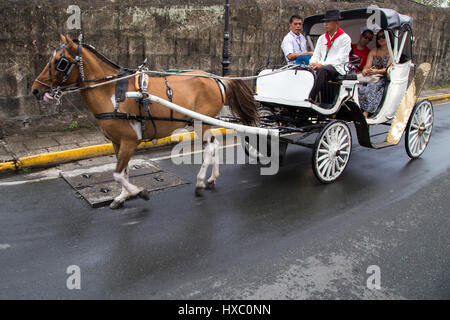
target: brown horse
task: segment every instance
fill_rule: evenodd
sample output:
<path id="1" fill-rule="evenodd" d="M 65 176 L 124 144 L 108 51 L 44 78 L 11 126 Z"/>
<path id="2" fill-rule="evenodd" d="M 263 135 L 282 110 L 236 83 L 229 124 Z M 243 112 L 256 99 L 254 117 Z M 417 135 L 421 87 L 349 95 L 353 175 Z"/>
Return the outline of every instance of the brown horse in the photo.
<path id="1" fill-rule="evenodd" d="M 86 105 L 93 114 L 118 112 L 137 115 L 146 113 L 135 99 L 127 98 L 119 104 L 116 100 L 116 82 L 104 83 L 111 79 L 117 79 L 120 67 L 106 58 L 91 46 L 73 41 L 70 37 L 61 35 L 63 45 L 55 50 L 48 63 L 33 83 L 32 92 L 39 101 L 53 102 L 61 90 L 79 89 Z M 172 75 L 165 77 L 152 77 L 148 79 L 148 93 L 168 100 L 167 95 L 167 80 L 173 92 L 173 103 L 207 116 L 216 117 L 226 102 L 232 111 L 245 124 L 254 124 L 257 118 L 256 107 L 250 87 L 244 81 L 227 79 L 223 81 L 224 89 L 215 79 L 194 76 L 190 77 Z M 186 126 L 186 121 L 193 120 L 177 112 L 172 113 L 168 108 L 153 102 L 150 106 L 152 116 L 161 120 L 146 121 L 145 130 L 141 130 L 143 121 L 115 118 L 97 119 L 98 125 L 105 136 L 112 141 L 117 159 L 114 179 L 122 185 L 122 191 L 109 206 L 113 209 L 120 208 L 128 198 L 138 196 L 146 200 L 150 199 L 148 191 L 131 184 L 128 179 L 128 163 L 141 140 L 170 136 L 173 131 Z M 205 135 L 211 126 L 204 124 L 202 138 L 208 142 L 204 152 L 204 162 L 197 176 L 196 194 L 208 186 L 213 187 L 219 174 L 217 153 L 218 145 L 214 137 Z M 204 180 L 207 168 L 212 162 L 214 171 L 205 186 Z M 127 91 L 136 91 L 135 80 L 133 76 L 128 79 Z M 106 84 L 96 87 L 91 86 L 101 83 Z M 167 121 L 171 118 L 179 121 Z"/>

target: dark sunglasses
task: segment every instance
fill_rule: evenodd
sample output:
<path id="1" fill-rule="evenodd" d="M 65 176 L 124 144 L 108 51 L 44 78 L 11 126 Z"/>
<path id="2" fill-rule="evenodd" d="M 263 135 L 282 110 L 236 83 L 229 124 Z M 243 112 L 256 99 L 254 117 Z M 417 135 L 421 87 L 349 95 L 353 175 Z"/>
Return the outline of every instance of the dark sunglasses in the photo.
<path id="1" fill-rule="evenodd" d="M 363 35 L 363 38 L 368 39 L 366 40 L 372 41 L 373 39 L 374 38 L 366 35 Z"/>
<path id="2" fill-rule="evenodd" d="M 376 36 L 377 40 L 384 39 L 385 39 L 385 35 L 383 34 L 379 35 Z"/>

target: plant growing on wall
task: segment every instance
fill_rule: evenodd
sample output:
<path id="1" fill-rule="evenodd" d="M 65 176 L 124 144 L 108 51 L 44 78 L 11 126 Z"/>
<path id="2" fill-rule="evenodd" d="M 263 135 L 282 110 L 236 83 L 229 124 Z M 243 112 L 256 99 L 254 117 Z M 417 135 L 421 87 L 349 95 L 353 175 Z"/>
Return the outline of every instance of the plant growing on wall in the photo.
<path id="1" fill-rule="evenodd" d="M 413 1 L 427 6 L 440 7 L 449 7 L 450 3 L 450 1 L 448 0 L 413 0 Z"/>

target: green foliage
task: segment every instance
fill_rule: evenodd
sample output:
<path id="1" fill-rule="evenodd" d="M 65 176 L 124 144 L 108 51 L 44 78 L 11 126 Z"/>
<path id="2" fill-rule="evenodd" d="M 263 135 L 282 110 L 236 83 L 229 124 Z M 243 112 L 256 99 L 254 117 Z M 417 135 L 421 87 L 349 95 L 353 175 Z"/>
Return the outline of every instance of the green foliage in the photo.
<path id="1" fill-rule="evenodd" d="M 450 1 L 448 0 L 413 0 L 413 1 L 427 6 L 440 7 L 445 7 L 446 4 L 447 8 L 450 4 Z"/>
<path id="2" fill-rule="evenodd" d="M 74 122 L 73 120 L 69 126 L 69 129 L 72 130 L 76 129 L 78 127 L 78 123 L 75 119 Z"/>

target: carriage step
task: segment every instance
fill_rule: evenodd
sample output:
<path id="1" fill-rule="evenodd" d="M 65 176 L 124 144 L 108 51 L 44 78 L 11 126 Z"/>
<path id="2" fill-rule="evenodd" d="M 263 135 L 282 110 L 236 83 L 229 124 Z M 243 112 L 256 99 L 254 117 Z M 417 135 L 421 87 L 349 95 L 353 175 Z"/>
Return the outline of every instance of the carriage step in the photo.
<path id="1" fill-rule="evenodd" d="M 377 143 L 372 144 L 372 148 L 376 149 L 380 149 L 396 145 L 391 143 L 384 141 L 383 142 Z"/>

